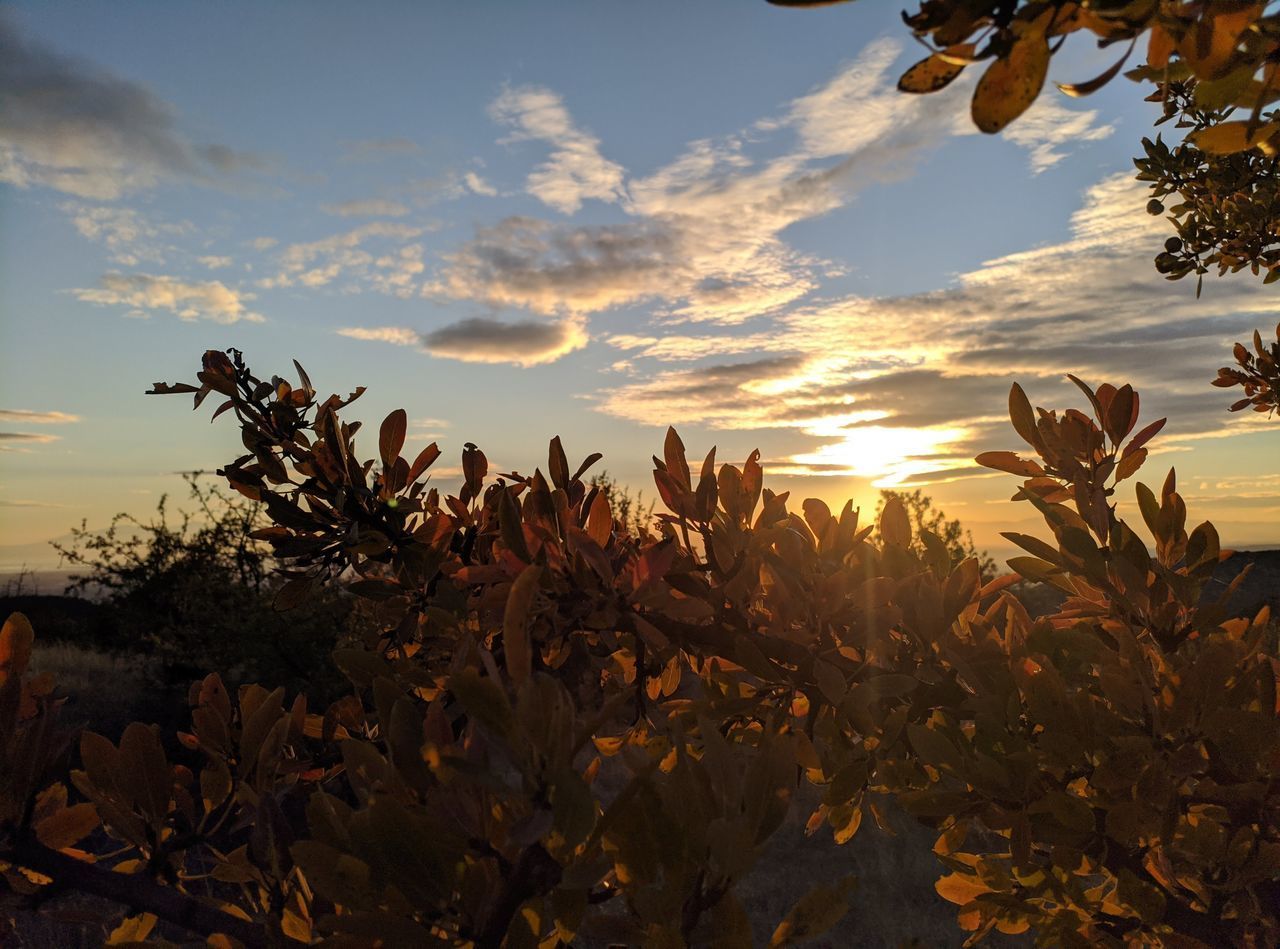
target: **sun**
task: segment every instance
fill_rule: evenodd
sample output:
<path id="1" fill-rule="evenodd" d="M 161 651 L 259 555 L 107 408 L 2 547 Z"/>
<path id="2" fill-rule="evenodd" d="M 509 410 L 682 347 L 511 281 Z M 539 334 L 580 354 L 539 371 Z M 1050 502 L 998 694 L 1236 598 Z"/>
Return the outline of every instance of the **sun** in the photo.
<path id="1" fill-rule="evenodd" d="M 851 476 L 872 479 L 874 487 L 896 487 L 914 477 L 927 473 L 957 469 L 971 465 L 971 459 L 958 452 L 959 445 L 970 436 L 968 429 L 961 427 L 920 428 L 869 425 L 845 430 L 841 440 L 823 445 L 812 452 L 794 455 L 790 459 L 794 464 L 808 468 L 808 473 L 836 476 Z"/>

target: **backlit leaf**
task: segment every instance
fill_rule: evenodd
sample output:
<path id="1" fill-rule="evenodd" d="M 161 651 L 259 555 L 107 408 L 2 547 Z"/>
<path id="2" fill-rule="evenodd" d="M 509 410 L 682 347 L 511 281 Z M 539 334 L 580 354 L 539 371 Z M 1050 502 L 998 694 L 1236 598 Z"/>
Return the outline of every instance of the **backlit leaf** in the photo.
<path id="1" fill-rule="evenodd" d="M 1044 83 L 1050 56 L 1048 45 L 1043 33 L 1031 32 L 1016 40 L 1008 53 L 990 65 L 976 86 L 971 103 L 971 114 L 976 127 L 987 133 L 998 133 L 1026 110 L 1038 96 Z"/>

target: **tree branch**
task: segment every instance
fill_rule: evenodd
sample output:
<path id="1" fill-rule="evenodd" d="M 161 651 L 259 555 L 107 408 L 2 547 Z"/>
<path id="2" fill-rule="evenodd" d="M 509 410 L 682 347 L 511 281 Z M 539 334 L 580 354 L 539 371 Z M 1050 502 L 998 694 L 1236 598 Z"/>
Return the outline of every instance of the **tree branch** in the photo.
<path id="1" fill-rule="evenodd" d="M 45 847 L 33 841 L 26 841 L 4 856 L 6 860 L 52 878 L 58 886 L 98 896 L 153 915 L 188 931 L 205 936 L 215 933 L 223 933 L 238 940 L 250 949 L 266 949 L 280 945 L 292 947 L 306 945 L 281 933 L 270 934 L 265 927 L 234 916 L 174 888 L 162 885 L 145 876 L 117 873 Z"/>

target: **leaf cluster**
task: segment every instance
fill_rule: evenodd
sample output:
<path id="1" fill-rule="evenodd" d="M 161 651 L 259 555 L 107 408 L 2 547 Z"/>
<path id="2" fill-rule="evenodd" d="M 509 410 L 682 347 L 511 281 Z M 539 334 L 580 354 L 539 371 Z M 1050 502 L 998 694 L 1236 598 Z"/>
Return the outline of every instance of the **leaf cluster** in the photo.
<path id="1" fill-rule="evenodd" d="M 1249 408 L 1256 412 L 1266 412 L 1269 418 L 1280 406 L 1280 325 L 1277 325 L 1277 342 L 1264 346 L 1260 332 L 1254 331 L 1252 352 L 1243 344 L 1237 342 L 1232 350 L 1238 367 L 1225 367 L 1220 369 L 1213 385 L 1223 388 L 1243 387 L 1244 397 L 1234 402 L 1229 410 L 1234 412 Z"/>
<path id="2" fill-rule="evenodd" d="M 1145 157 L 1135 158 L 1139 180 L 1150 182 L 1153 196 L 1147 207 L 1152 214 L 1165 214 L 1166 197 L 1176 196 L 1168 215 L 1176 231 L 1155 260 L 1157 270 L 1173 280 L 1192 274 L 1237 272 L 1246 267 L 1269 283 L 1280 277 L 1280 227 L 1277 223 L 1276 162 L 1280 156 L 1280 112 L 1268 108 L 1280 99 L 1280 14 L 1253 0 L 1212 0 L 1193 4 L 1146 0 L 1110 0 L 1104 3 L 1082 3 L 1071 0 L 923 0 L 917 11 L 903 16 L 906 24 L 931 53 L 902 74 L 898 88 L 909 94 L 931 94 L 953 83 L 967 67 L 986 64 L 971 96 L 970 113 L 976 127 L 991 134 L 1002 130 L 1030 107 L 1044 86 L 1050 62 L 1072 32 L 1093 36 L 1099 47 L 1124 46 L 1121 55 L 1101 74 L 1080 83 L 1056 83 L 1061 92 L 1074 97 L 1091 95 L 1121 73 L 1141 43 L 1146 57 L 1125 76 L 1156 86 L 1147 99 L 1163 104 L 1158 125 L 1172 120 L 1187 136 L 1174 146 L 1143 139 Z M 782 6 L 820 6 L 808 0 L 769 0 Z"/>
<path id="3" fill-rule="evenodd" d="M 692 460 L 673 429 L 652 466 L 662 510 L 654 532 L 634 536 L 584 475 L 598 455 L 572 468 L 558 437 L 550 442 L 545 472 L 490 474 L 483 451 L 465 446 L 461 490 L 446 496 L 423 480 L 439 453 L 433 445 L 405 458 L 405 413 L 393 412 L 379 427 L 377 458 L 362 459 L 341 398 L 318 401 L 308 379 L 259 381 L 235 352 L 207 354 L 196 386 L 157 386 L 155 391 L 222 394 L 249 451 L 222 470 L 234 488 L 265 505 L 274 525 L 259 534 L 287 564 L 295 598 L 347 573 L 354 591 L 377 605 L 379 628 L 361 646 L 334 653 L 353 691 L 321 711 L 253 686 L 232 698 L 213 675 L 191 690 L 193 727 L 181 737 L 192 764 L 170 763 L 152 731 L 132 725 L 118 743 L 82 736 L 73 805 L 46 750 L 7 773 L 32 776 L 0 787 L 0 854 L 14 890 L 87 864 L 77 846 L 100 826 L 114 838 L 100 862 L 222 914 L 193 927 L 258 944 L 556 946 L 587 940 L 642 946 L 750 945 L 750 925 L 735 890 L 808 781 L 823 793 L 807 827 L 849 841 L 867 816 L 883 824 L 885 795 L 938 833 L 939 887 L 972 937 L 1033 930 L 1040 946 L 1272 945 L 1280 935 L 1280 802 L 1272 779 L 1280 753 L 1276 659 L 1263 648 L 1267 615 L 1237 619 L 1203 593 L 1223 552 L 1209 523 L 1190 530 L 1172 471 L 1158 492 L 1138 484 L 1136 501 L 1155 551 L 1116 511 L 1117 486 L 1137 473 L 1163 421 L 1138 427 L 1140 399 L 1130 386 L 1081 386 L 1089 411 L 1034 409 L 1016 384 L 1009 397 L 1012 424 L 1032 453 L 986 452 L 978 462 L 1023 478 L 1016 497 L 1041 512 L 1050 536 L 1005 535 L 1029 554 L 1009 562 L 1016 574 L 985 582 L 976 558 L 957 559 L 939 534 L 915 528 L 902 499 L 888 499 L 874 525 L 811 498 L 798 506 L 764 486 L 758 452 L 736 465 Z M 20 656 L 30 634 L 16 618 L 0 640 L 1 695 L 24 709 L 0 728 L 0 749 L 42 748 L 57 693 L 25 683 Z M 852 898 L 852 882 L 823 883 L 777 924 L 770 945 L 793 945 L 836 924 Z M 1058 612 L 1033 621 L 1008 588 L 1021 576 L 1067 594 Z"/>

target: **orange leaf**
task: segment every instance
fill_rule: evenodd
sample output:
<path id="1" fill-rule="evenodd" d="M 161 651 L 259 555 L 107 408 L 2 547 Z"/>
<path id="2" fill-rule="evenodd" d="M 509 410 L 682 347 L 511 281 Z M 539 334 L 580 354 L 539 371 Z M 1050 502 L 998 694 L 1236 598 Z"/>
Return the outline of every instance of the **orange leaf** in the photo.
<path id="1" fill-rule="evenodd" d="M 993 63 L 986 71 L 976 86 L 971 104 L 971 115 L 976 126 L 985 133 L 998 133 L 1026 110 L 1038 96 L 1045 80 L 1050 54 L 1046 38 L 1042 32 L 1030 32 L 1015 42 L 1006 55 Z"/>

